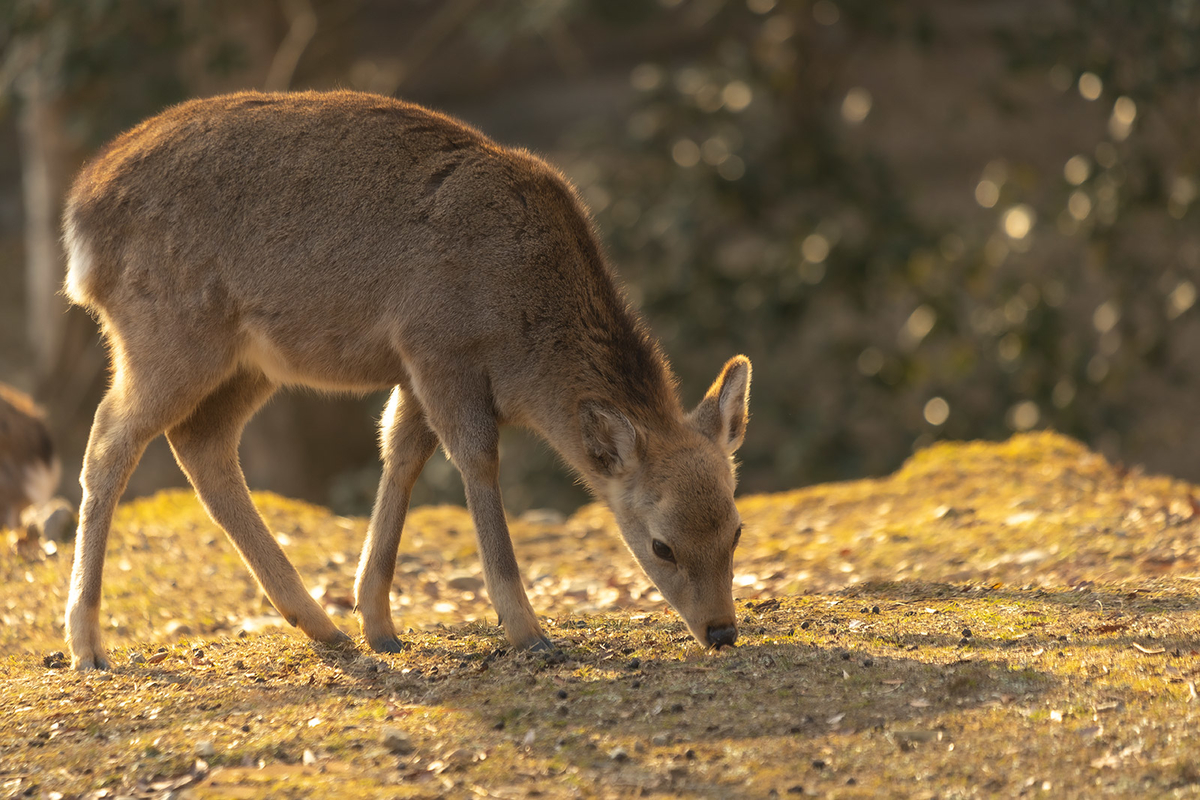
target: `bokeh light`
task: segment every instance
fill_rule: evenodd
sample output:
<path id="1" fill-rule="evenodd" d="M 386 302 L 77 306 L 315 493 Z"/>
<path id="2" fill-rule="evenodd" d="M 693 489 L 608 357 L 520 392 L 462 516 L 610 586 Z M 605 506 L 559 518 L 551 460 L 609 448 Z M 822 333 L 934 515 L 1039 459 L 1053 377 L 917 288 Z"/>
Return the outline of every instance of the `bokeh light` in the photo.
<path id="1" fill-rule="evenodd" d="M 941 426 L 949 419 L 950 407 L 948 403 L 944 398 L 938 396 L 930 399 L 925 405 L 923 411 L 923 416 L 928 423 L 934 426 Z"/>
<path id="2" fill-rule="evenodd" d="M 845 121 L 852 125 L 860 124 L 866 119 L 872 108 L 872 97 L 869 91 L 861 87 L 857 87 L 848 91 L 842 103 L 841 112 Z"/>
<path id="3" fill-rule="evenodd" d="M 1095 101 L 1101 96 L 1103 89 L 1103 83 L 1099 76 L 1091 72 L 1084 72 L 1080 77 L 1078 83 L 1079 94 L 1086 100 L 1091 101 Z"/>

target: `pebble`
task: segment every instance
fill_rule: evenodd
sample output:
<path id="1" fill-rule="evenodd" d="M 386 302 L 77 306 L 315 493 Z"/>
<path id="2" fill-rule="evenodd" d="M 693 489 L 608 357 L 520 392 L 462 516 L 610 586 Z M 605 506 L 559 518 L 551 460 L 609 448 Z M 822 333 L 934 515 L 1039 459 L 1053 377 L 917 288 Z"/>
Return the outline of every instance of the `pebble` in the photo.
<path id="1" fill-rule="evenodd" d="M 381 735 L 381 744 L 390 752 L 396 755 L 408 755 L 415 751 L 415 747 L 409 735 L 403 731 L 396 728 L 385 728 Z"/>
<path id="2" fill-rule="evenodd" d="M 608 753 L 610 759 L 617 762 L 626 762 L 629 758 L 629 754 L 623 747 L 616 747 Z"/>
<path id="3" fill-rule="evenodd" d="M 139 664 L 144 664 L 146 661 L 146 657 L 142 654 L 138 652 L 130 653 L 129 662 L 136 665 Z"/>
<path id="4" fill-rule="evenodd" d="M 458 748 L 446 754 L 442 757 L 443 761 L 448 764 L 454 766 L 460 766 L 469 764 L 475 759 L 475 754 L 472 750 L 465 748 Z"/>
<path id="5" fill-rule="evenodd" d="M 478 594 L 485 586 L 484 580 L 481 577 L 473 575 L 459 575 L 448 579 L 447 584 L 450 588 L 465 592 L 470 591 Z"/>
<path id="6" fill-rule="evenodd" d="M 200 758 L 208 760 L 214 757 L 216 753 L 214 744 L 208 740 L 204 740 L 196 743 L 195 748 L 195 755 Z"/>
<path id="7" fill-rule="evenodd" d="M 175 619 L 168 622 L 164 627 L 164 632 L 166 636 L 171 637 L 192 635 L 193 630 L 185 621 Z"/>
<path id="8" fill-rule="evenodd" d="M 309 766 L 313 765 L 317 763 L 317 758 L 313 751 L 309 749 L 303 751 L 302 762 L 303 764 Z"/>
<path id="9" fill-rule="evenodd" d="M 660 732 L 655 734 L 651 739 L 651 743 L 656 746 L 664 746 L 670 743 L 671 739 L 671 734 L 667 732 Z"/>

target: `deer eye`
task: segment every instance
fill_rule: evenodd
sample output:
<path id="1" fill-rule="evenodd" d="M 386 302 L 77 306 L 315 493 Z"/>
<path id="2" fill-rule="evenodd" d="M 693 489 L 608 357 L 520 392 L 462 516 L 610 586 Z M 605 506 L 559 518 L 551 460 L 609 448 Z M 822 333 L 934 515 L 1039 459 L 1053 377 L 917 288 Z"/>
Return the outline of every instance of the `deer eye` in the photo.
<path id="1" fill-rule="evenodd" d="M 670 547 L 660 540 L 654 539 L 652 542 L 652 549 L 655 555 L 659 558 L 672 563 L 676 563 L 676 559 Z"/>
<path id="2" fill-rule="evenodd" d="M 733 546 L 735 550 L 740 542 L 740 540 L 742 533 L 742 526 L 740 523 L 734 535 Z"/>

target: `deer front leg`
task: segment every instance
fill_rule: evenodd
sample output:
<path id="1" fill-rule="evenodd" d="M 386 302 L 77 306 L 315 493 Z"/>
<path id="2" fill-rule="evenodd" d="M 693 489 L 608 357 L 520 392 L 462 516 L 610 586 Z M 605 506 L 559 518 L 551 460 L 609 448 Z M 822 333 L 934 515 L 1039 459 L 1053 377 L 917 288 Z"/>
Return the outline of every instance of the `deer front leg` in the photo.
<path id="1" fill-rule="evenodd" d="M 499 486 L 493 468 L 493 478 L 487 479 L 471 478 L 464 470 L 468 506 L 474 522 L 488 592 L 510 642 L 519 649 L 552 650 L 555 646 L 543 633 L 525 591 L 506 522 Z"/>
<path id="2" fill-rule="evenodd" d="M 487 590 L 510 642 L 519 649 L 552 650 L 555 646 L 543 633 L 525 591 L 509 535 L 498 480 L 499 454 L 499 432 L 492 399 L 486 379 L 481 376 L 457 375 L 431 369 L 421 375 L 431 379 L 417 386 L 428 421 L 463 477 L 468 508 L 474 522 Z M 430 396 L 443 401 L 436 405 L 427 402 Z"/>

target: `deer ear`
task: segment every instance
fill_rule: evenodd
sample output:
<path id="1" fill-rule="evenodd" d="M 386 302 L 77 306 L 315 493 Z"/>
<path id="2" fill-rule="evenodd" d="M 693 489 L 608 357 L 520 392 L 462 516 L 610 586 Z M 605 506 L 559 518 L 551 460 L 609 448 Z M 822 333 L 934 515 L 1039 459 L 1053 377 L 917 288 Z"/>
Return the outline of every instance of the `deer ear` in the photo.
<path id="1" fill-rule="evenodd" d="M 748 414 L 748 401 L 751 376 L 751 363 L 745 356 L 739 355 L 729 360 L 700 403 L 689 416 L 694 427 L 721 447 L 729 454 L 735 452 L 743 442 Z"/>
<path id="2" fill-rule="evenodd" d="M 637 466 L 637 433 L 632 423 L 622 412 L 597 402 L 586 402 L 579 407 L 580 423 L 583 442 L 589 463 L 601 474 L 607 477 L 616 477 L 629 472 Z"/>

